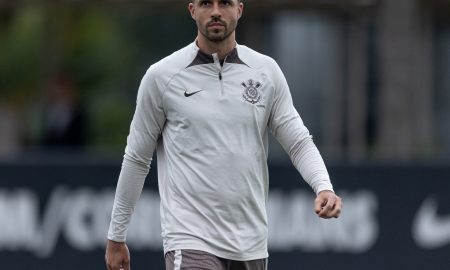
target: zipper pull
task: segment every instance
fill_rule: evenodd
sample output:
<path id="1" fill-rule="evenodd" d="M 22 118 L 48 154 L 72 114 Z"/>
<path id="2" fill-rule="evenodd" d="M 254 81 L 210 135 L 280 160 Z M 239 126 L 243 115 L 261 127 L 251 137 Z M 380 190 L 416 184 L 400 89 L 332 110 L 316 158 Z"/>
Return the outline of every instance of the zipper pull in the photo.
<path id="1" fill-rule="evenodd" d="M 219 74 L 219 80 L 222 80 L 222 75 L 220 71 Z"/>

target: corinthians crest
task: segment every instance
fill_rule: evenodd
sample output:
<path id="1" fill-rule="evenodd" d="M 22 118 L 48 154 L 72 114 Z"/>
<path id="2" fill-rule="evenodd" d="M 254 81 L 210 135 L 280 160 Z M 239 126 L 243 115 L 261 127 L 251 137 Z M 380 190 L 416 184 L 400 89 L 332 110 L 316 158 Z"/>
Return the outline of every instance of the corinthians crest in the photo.
<path id="1" fill-rule="evenodd" d="M 263 85 L 259 82 L 256 82 L 251 79 L 250 79 L 246 82 L 242 82 L 241 85 L 246 88 L 245 89 L 243 93 L 243 98 L 248 102 L 252 104 L 256 104 L 257 103 L 261 100 L 261 96 L 259 91 L 258 89 Z"/>

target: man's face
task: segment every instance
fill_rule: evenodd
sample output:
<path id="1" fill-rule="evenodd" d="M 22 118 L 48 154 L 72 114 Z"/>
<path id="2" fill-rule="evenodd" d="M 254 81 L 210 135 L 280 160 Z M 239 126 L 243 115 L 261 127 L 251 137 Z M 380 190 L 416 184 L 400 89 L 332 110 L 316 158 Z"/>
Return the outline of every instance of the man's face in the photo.
<path id="1" fill-rule="evenodd" d="M 236 28 L 238 21 L 242 14 L 243 4 L 237 0 L 194 0 L 189 4 L 189 8 L 192 17 L 196 22 L 200 34 L 210 41 L 215 42 L 220 42 L 224 40 L 232 34 Z"/>

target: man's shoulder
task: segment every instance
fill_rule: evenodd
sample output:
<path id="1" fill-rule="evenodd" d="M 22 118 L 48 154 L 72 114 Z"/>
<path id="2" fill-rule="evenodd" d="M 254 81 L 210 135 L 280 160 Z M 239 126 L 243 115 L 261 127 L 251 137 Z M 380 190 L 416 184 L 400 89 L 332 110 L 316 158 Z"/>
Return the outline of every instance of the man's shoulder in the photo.
<path id="1" fill-rule="evenodd" d="M 263 68 L 270 68 L 277 64 L 273 58 L 257 51 L 244 45 L 238 45 L 237 47 L 239 56 L 243 62 L 244 62 L 249 66 L 256 69 Z"/>
<path id="2" fill-rule="evenodd" d="M 155 77 L 167 77 L 165 78 L 171 77 L 178 72 L 186 67 L 190 62 L 195 55 L 195 51 L 191 44 L 188 45 L 176 51 L 153 64 L 148 69 L 147 73 Z"/>

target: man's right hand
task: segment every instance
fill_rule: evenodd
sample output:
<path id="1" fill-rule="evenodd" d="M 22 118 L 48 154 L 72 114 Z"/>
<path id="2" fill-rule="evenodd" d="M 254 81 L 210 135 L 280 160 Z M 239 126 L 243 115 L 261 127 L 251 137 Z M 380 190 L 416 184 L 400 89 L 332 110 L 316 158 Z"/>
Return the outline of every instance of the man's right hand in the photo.
<path id="1" fill-rule="evenodd" d="M 107 240 L 106 250 L 105 257 L 107 268 L 109 270 L 130 270 L 130 255 L 129 250 L 127 246 L 124 242 L 116 242 L 111 240 Z"/>

